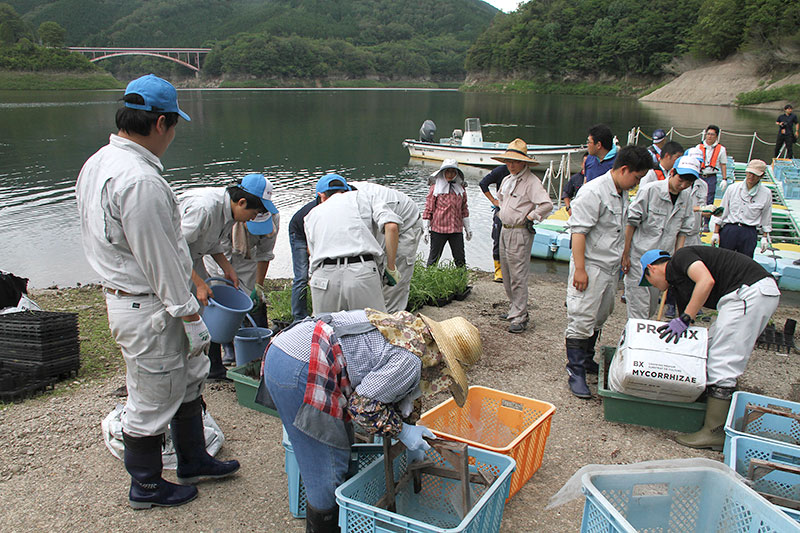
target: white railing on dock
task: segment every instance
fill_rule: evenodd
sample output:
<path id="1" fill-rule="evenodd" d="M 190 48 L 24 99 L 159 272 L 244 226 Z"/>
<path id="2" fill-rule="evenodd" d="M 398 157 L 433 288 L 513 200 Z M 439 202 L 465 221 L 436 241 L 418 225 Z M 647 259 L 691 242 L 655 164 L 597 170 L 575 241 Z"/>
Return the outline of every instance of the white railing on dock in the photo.
<path id="1" fill-rule="evenodd" d="M 757 132 L 750 133 L 738 133 L 720 129 L 719 137 L 721 142 L 723 134 L 736 137 L 750 137 L 752 138 L 748 155 L 747 162 L 751 160 L 756 141 L 769 146 L 774 146 L 775 142 L 767 141 L 759 137 Z M 638 126 L 631 129 L 628 134 L 628 144 L 637 144 L 640 136 L 651 142 L 653 138 L 645 134 Z M 668 137 L 671 141 L 674 135 L 685 139 L 698 138 L 701 142 L 705 134 L 705 129 L 696 134 L 686 135 L 671 127 L 667 132 Z M 779 154 L 779 157 L 784 157 L 786 148 L 784 146 Z"/>

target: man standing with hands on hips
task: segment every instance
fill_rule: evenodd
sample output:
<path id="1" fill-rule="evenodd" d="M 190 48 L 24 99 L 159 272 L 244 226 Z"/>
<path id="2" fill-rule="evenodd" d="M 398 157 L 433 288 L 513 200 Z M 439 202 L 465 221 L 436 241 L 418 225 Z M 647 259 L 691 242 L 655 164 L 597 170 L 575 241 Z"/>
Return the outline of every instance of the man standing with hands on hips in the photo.
<path id="1" fill-rule="evenodd" d="M 506 152 L 494 158 L 507 166 L 511 174 L 504 178 L 497 193 L 500 204 L 499 216 L 503 227 L 500 236 L 500 257 L 504 288 L 510 303 L 508 314 L 504 318 L 510 321 L 509 333 L 521 333 L 527 328 L 529 320 L 528 307 L 528 279 L 530 271 L 531 250 L 535 233 L 534 223 L 543 221 L 552 211 L 553 205 L 539 178 L 530 171 L 529 165 L 536 161 L 527 155 L 527 143 L 521 139 L 516 139 L 508 145 Z"/>
<path id="2" fill-rule="evenodd" d="M 755 159 L 748 162 L 745 181 L 735 183 L 726 189 L 720 206 L 723 210 L 721 218 L 721 228 L 717 224 L 712 240 L 712 244 L 718 244 L 722 248 L 733 250 L 752 258 L 758 241 L 758 227 L 761 227 L 763 237 L 760 251 L 764 253 L 771 244 L 770 234 L 772 229 L 772 193 L 760 182 L 766 171 L 766 162 Z"/>
<path id="3" fill-rule="evenodd" d="M 198 312 L 200 307 L 191 290 L 191 261 L 187 245 L 181 234 L 181 220 L 175 195 L 161 175 L 163 168 L 160 159 L 174 138 L 179 116 L 189 121 L 189 116 L 178 108 L 176 89 L 168 82 L 151 74 L 132 81 L 125 90 L 124 105 L 116 113 L 117 134 L 112 134 L 108 143 L 85 162 L 76 183 L 76 197 L 81 220 L 82 241 L 88 262 L 101 277 L 107 305 L 110 329 L 125 358 L 128 396 L 122 419 L 125 467 L 131 476 L 129 503 L 134 509 L 180 505 L 197 497 L 197 488 L 189 485 L 205 478 L 222 478 L 240 469 L 237 461 L 220 462 L 206 453 L 202 416 L 202 392 L 210 364 L 205 355 L 211 338 Z M 169 424 L 178 460 L 177 475 L 180 486 L 162 479 L 162 443 Z"/>

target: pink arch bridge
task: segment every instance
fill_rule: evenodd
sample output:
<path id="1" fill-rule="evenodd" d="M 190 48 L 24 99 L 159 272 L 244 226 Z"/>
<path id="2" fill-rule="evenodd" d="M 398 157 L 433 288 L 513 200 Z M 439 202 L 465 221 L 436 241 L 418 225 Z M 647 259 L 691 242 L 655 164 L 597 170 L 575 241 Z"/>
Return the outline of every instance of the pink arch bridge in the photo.
<path id="1" fill-rule="evenodd" d="M 81 53 L 89 57 L 91 62 L 95 62 L 114 57 L 133 55 L 140 55 L 164 58 L 184 66 L 198 73 L 201 65 L 201 56 L 210 52 L 211 48 L 140 48 L 118 47 L 67 47 L 71 51 Z"/>

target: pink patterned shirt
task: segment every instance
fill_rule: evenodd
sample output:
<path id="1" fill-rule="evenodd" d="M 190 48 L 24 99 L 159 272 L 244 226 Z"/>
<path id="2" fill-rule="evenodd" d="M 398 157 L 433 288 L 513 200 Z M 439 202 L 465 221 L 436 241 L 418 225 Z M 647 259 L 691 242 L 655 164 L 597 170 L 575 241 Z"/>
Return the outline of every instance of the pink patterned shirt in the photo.
<path id="1" fill-rule="evenodd" d="M 452 192 L 445 194 L 433 195 L 435 185 L 431 185 L 426 198 L 426 202 L 422 217 L 423 219 L 431 221 L 430 225 L 431 231 L 438 233 L 461 233 L 463 230 L 463 218 L 469 217 L 469 211 L 467 205 L 467 196 L 466 192 L 459 195 Z"/>

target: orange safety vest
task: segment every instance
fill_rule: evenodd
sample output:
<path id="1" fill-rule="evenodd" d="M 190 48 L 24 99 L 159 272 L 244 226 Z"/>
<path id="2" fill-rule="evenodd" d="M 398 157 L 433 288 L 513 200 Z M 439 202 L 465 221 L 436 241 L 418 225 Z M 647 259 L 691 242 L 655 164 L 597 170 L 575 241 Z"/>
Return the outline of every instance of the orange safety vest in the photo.
<path id="1" fill-rule="evenodd" d="M 655 169 L 654 171 L 659 181 L 664 180 L 666 177 L 662 169 Z"/>
<path id="2" fill-rule="evenodd" d="M 702 142 L 697 148 L 701 150 L 703 154 L 702 168 L 710 167 L 718 170 L 717 163 L 721 149 L 721 145 L 719 143 L 715 145 L 712 154 L 710 161 L 707 164 L 706 159 L 706 151 L 705 146 Z"/>
<path id="3" fill-rule="evenodd" d="M 660 155 L 653 146 L 652 146 L 648 148 L 651 153 L 657 162 L 659 162 L 661 157 Z"/>

